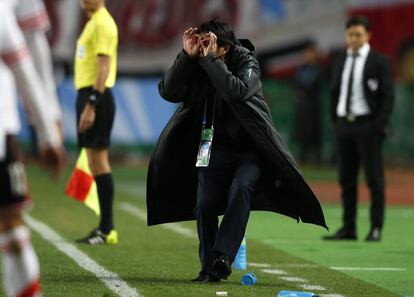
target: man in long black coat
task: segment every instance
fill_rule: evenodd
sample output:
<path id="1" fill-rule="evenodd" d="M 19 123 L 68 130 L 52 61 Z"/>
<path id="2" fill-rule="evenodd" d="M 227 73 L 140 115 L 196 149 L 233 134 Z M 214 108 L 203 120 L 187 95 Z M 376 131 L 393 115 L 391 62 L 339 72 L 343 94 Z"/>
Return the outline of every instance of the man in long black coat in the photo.
<path id="1" fill-rule="evenodd" d="M 214 20 L 203 24 L 198 28 L 190 28 L 184 33 L 183 40 L 184 49 L 178 56 L 159 84 L 159 92 L 164 99 L 181 104 L 163 131 L 156 145 L 148 170 L 147 191 L 148 225 L 196 219 L 200 243 L 200 258 L 202 269 L 194 281 L 209 282 L 226 279 L 231 272 L 231 265 L 245 232 L 250 210 L 266 210 L 280 213 L 302 221 L 326 227 L 324 216 L 318 200 L 304 180 L 295 162 L 274 126 L 269 109 L 264 100 L 260 79 L 260 69 L 253 55 L 254 47 L 248 40 L 238 41 L 227 24 Z M 195 167 L 203 127 L 213 125 L 214 131 L 209 167 Z M 222 222 L 218 227 L 218 216 L 224 214 Z"/>

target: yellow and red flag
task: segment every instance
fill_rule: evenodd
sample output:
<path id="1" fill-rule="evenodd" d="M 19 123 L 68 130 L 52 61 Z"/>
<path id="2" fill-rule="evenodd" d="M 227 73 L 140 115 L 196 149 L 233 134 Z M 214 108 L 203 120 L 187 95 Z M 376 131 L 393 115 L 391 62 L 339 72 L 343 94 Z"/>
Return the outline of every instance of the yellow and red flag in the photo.
<path id="1" fill-rule="evenodd" d="M 86 149 L 82 148 L 79 155 L 75 168 L 72 173 L 65 190 L 65 194 L 83 203 L 90 208 L 99 216 L 100 212 L 98 196 L 97 192 L 96 183 L 92 174 L 89 168 L 87 154 Z"/>

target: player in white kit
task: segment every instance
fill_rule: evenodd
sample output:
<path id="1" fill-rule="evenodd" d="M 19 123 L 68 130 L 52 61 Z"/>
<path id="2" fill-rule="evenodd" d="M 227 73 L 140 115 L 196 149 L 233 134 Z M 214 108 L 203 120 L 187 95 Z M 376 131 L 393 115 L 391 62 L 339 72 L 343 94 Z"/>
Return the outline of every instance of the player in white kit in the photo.
<path id="1" fill-rule="evenodd" d="M 50 22 L 43 0 L 8 0 L 13 7 L 17 21 L 26 41 L 27 46 L 33 59 L 36 70 L 45 85 L 48 95 L 47 99 L 50 112 L 54 118 L 56 123 L 61 131 L 61 122 L 62 114 L 56 90 L 56 86 L 53 74 L 53 71 L 50 47 L 45 33 L 50 29 Z M 32 121 L 29 114 L 30 123 L 32 124 Z"/>
<path id="2" fill-rule="evenodd" d="M 14 83 L 15 81 L 26 100 L 26 105 L 31 114 L 31 119 L 38 136 L 39 154 L 40 160 L 46 168 L 57 174 L 63 168 L 64 158 L 62 139 L 55 123 L 55 116 L 49 112 L 48 94 L 35 68 L 27 47 L 22 33 L 19 28 L 12 8 L 8 2 L 0 0 L 0 249 L 3 267 L 2 271 L 3 281 L 6 296 L 41 296 L 39 269 L 38 260 L 31 243 L 30 232 L 24 225 L 22 217 L 22 209 L 29 202 L 28 188 L 24 166 L 20 160 L 15 139 L 20 124 L 17 115 L 16 97 Z M 13 77 L 9 76 L 9 71 L 13 72 Z"/>

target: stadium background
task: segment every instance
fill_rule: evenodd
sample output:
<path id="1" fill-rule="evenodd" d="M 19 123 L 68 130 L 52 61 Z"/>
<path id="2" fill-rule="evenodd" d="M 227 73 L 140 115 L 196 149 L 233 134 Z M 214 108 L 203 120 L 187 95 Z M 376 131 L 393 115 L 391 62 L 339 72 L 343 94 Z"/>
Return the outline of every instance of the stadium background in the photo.
<path id="1" fill-rule="evenodd" d="M 158 95 L 157 84 L 163 72 L 172 62 L 181 47 L 181 34 L 185 28 L 218 16 L 232 25 L 239 37 L 251 39 L 257 48 L 257 56 L 262 66 L 264 90 L 277 127 L 294 153 L 298 150 L 292 140 L 294 96 L 289 80 L 294 71 L 303 61 L 301 49 L 311 40 L 316 41 L 321 52 L 321 62 L 328 74 L 332 54 L 344 47 L 344 22 L 350 14 L 363 14 L 371 18 L 373 34 L 371 46 L 391 56 L 396 86 L 396 102 L 391 121 L 393 132 L 385 143 L 387 195 L 387 220 L 382 242 L 375 247 L 362 242 L 329 244 L 318 239 L 326 232 L 270 213 L 252 213 L 247 232 L 249 262 L 270 264 L 272 268 L 282 269 L 294 276 L 303 277 L 336 293 L 327 296 L 365 297 L 414 296 L 413 236 L 414 166 L 414 99 L 414 0 L 123 0 L 107 0 L 107 4 L 119 27 L 120 37 L 118 80 L 114 91 L 118 108 L 112 138 L 114 145 L 110 153 L 122 162 L 115 162 L 114 171 L 117 193 L 115 211 L 118 229 L 121 235 L 120 248 L 103 249 L 92 247 L 79 247 L 82 251 L 135 287 L 146 296 L 214 296 L 214 291 L 227 290 L 230 296 L 275 296 L 279 289 L 299 289 L 296 285 L 252 266 L 248 269 L 257 274 L 260 283 L 254 288 L 242 288 L 237 284 L 242 272 L 235 272 L 231 280 L 221 285 L 205 287 L 196 286 L 187 282 L 198 269 L 196 239 L 179 237 L 169 226 L 147 228 L 140 212 L 145 211 L 145 192 L 146 162 L 159 133 L 177 106 L 162 100 Z M 75 111 L 75 92 L 72 81 L 74 52 L 76 39 L 86 19 L 75 0 L 45 0 L 52 23 L 49 39 L 52 45 L 56 79 L 63 112 L 63 124 L 66 145 L 74 160 L 76 156 Z M 28 169 L 35 205 L 29 215 L 46 223 L 69 241 L 84 233 L 96 220 L 91 211 L 64 196 L 63 191 L 71 169 L 70 165 L 61 182 L 51 183 L 35 166 L 29 165 Z M 93 276 L 79 268 L 73 261 L 65 257 L 43 238 L 41 231 L 34 231 L 33 240 L 41 261 L 43 286 L 46 296 L 116 296 Z M 341 210 L 333 155 L 331 126 L 328 119 L 329 81 L 325 80 L 322 97 L 323 167 L 303 166 L 305 177 L 322 202 L 329 226 L 334 231 L 340 224 Z M 369 195 L 366 188 L 362 186 L 358 230 L 363 236 L 368 230 Z M 374 268 L 394 268 L 403 267 L 401 271 L 340 270 L 338 266 Z M 30 143 L 30 135 L 25 119 L 20 139 L 25 143 Z M 178 225 L 194 231 L 194 221 Z"/>
<path id="2" fill-rule="evenodd" d="M 414 1 L 406 0 L 305 0 L 209 0 L 150 0 L 144 1 L 122 0 L 108 0 L 107 4 L 119 27 L 120 36 L 118 80 L 115 90 L 118 107 L 112 138 L 114 144 L 119 147 L 132 146 L 135 152 L 149 152 L 164 125 L 176 107 L 160 99 L 157 89 L 157 84 L 162 73 L 171 63 L 181 47 L 181 37 L 184 29 L 208 19 L 219 17 L 232 25 L 239 37 L 251 39 L 256 46 L 257 56 L 262 66 L 264 88 L 276 125 L 294 152 L 296 148 L 291 140 L 293 123 L 294 95 L 288 81 L 295 68 L 304 61 L 300 51 L 309 40 L 317 42 L 321 52 L 321 62 L 328 74 L 331 54 L 344 46 L 344 22 L 349 14 L 365 14 L 372 22 L 372 46 L 392 57 L 396 86 L 396 103 L 392 118 L 393 133 L 385 145 L 386 158 L 390 160 L 390 164 L 403 164 L 414 159 L 414 134 L 409 132 L 414 125 L 414 119 L 411 115 L 414 109 L 413 95 L 414 69 L 414 19 Z M 63 110 L 63 127 L 67 144 L 74 144 L 76 140 L 74 102 L 76 97 L 72 82 L 73 60 L 76 39 L 85 21 L 77 1 L 65 0 L 45 0 L 52 23 L 49 36 L 52 47 L 60 100 Z M 323 87 L 322 104 L 323 152 L 325 161 L 333 154 L 331 134 L 327 112 L 329 81 Z M 26 128 L 22 133 L 22 140 L 28 140 L 29 134 Z"/>

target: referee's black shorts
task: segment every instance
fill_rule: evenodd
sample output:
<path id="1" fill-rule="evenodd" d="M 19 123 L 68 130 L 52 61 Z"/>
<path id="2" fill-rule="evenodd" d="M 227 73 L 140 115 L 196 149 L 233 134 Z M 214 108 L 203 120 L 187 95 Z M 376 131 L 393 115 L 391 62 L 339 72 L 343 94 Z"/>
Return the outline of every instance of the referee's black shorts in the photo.
<path id="1" fill-rule="evenodd" d="M 92 90 L 92 87 L 78 89 L 78 95 L 76 104 L 78 137 L 78 146 L 88 148 L 108 148 L 110 145 L 110 136 L 113 124 L 116 108 L 111 89 L 106 88 L 104 93 L 98 105 L 97 103 L 95 110 L 96 115 L 94 124 L 89 129 L 82 133 L 79 133 L 79 125 L 80 117 L 84 108 L 88 102 L 88 97 Z"/>
<path id="2" fill-rule="evenodd" d="M 0 208 L 7 207 L 23 207 L 28 205 L 30 201 L 27 178 L 25 168 L 20 159 L 19 151 L 16 140 L 14 136 L 8 135 L 10 136 L 6 136 L 6 155 L 4 159 L 0 160 Z"/>

